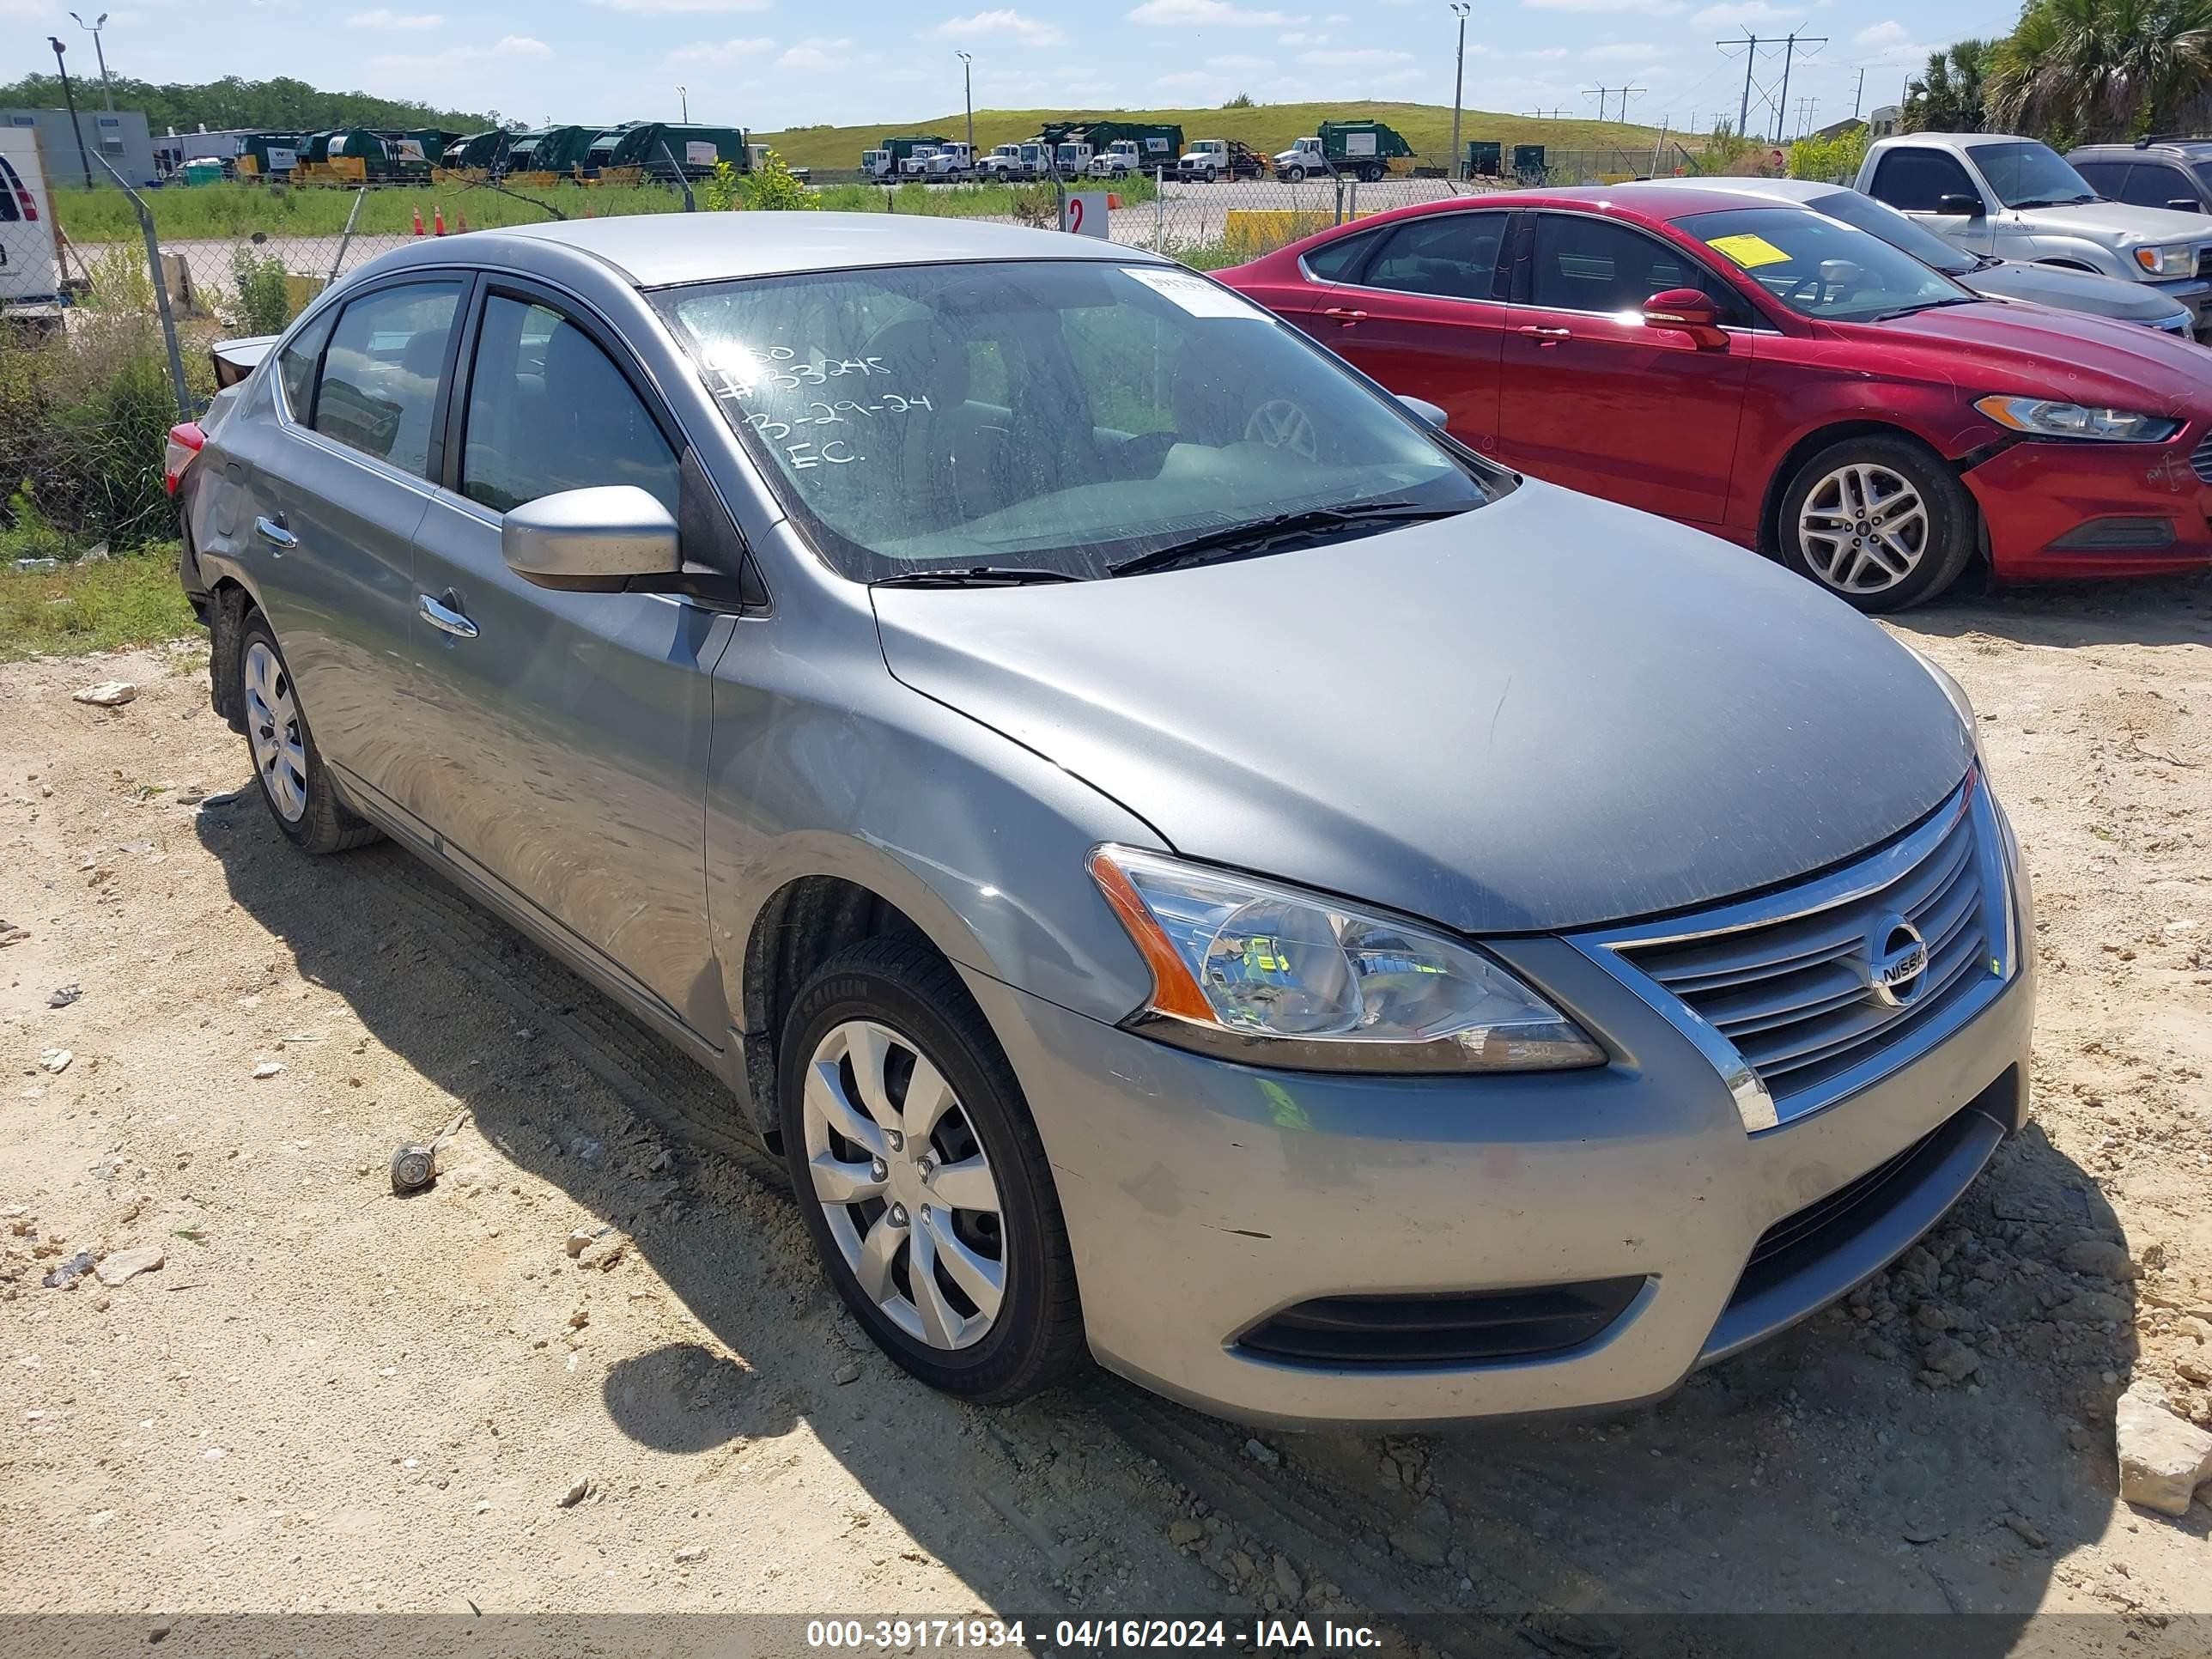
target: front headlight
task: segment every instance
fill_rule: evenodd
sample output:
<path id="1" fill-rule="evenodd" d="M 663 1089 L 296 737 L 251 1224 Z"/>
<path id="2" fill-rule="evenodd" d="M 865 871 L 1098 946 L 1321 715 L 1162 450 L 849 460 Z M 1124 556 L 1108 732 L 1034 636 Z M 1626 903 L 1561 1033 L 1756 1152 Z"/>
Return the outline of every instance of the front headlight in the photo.
<path id="1" fill-rule="evenodd" d="M 1089 870 L 1152 971 L 1155 988 L 1142 1014 L 1145 1033 L 1190 1048 L 1265 1065 L 1314 1070 L 1473 1073 L 1558 1069 L 1604 1064 L 1606 1053 L 1576 1024 L 1504 969 L 1474 949 L 1421 928 L 1318 895 L 1110 844 L 1091 853 Z"/>
<path id="2" fill-rule="evenodd" d="M 1994 394 L 1978 400 L 1975 408 L 2008 429 L 2035 436 L 2120 441 L 2160 441 L 2170 436 L 2179 428 L 2179 422 L 2112 408 L 2088 407 L 2068 402 Z"/>
<path id="3" fill-rule="evenodd" d="M 2157 247 L 2139 247 L 2133 251 L 2136 264 L 2147 273 L 2161 277 L 2176 277 L 2193 275 L 2197 266 L 2197 252 L 2194 244 Z"/>

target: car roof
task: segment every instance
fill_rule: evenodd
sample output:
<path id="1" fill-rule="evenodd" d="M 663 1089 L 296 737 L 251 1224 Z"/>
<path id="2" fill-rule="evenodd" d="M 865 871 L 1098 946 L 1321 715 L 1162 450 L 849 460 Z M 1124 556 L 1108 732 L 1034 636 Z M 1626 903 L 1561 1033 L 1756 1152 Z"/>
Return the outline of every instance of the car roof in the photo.
<path id="1" fill-rule="evenodd" d="M 1895 135 L 1877 141 L 1881 146 L 1926 145 L 1962 150 L 1995 144 L 2036 143 L 2041 142 L 2021 135 L 1985 132 L 1964 133 L 1960 132 L 1918 131 L 1909 134 Z"/>
<path id="2" fill-rule="evenodd" d="M 1550 205 L 1613 208 L 1626 210 L 1630 216 L 1668 222 L 1699 213 L 1740 209 L 1746 205 L 1746 191 L 1729 187 L 1742 181 L 1723 179 L 1638 180 L 1613 185 L 1591 185 L 1513 192 L 1510 205 L 1529 207 Z"/>
<path id="3" fill-rule="evenodd" d="M 2094 152 L 2101 159 L 2123 157 L 2150 152 L 2192 155 L 2212 151 L 2212 140 L 2197 139 L 2151 139 L 2137 143 L 2112 143 L 2080 145 L 2067 152 L 2069 156 Z"/>
<path id="4" fill-rule="evenodd" d="M 1163 255 L 1063 233 L 963 219 L 914 215 L 781 210 L 645 215 L 555 222 L 469 233 L 470 245 L 520 254 L 550 244 L 592 255 L 639 288 L 830 270 L 955 262 L 1108 258 L 1129 262 L 1164 263 Z M 424 260 L 452 261 L 456 252 L 453 240 L 426 239 L 411 246 Z"/>
<path id="5" fill-rule="evenodd" d="M 1848 185 L 1801 179 L 1755 177 L 1680 177 L 1636 181 L 1639 189 L 1650 185 L 1664 188 L 1670 195 L 1687 189 L 1797 204 L 1802 204 L 1850 189 Z"/>

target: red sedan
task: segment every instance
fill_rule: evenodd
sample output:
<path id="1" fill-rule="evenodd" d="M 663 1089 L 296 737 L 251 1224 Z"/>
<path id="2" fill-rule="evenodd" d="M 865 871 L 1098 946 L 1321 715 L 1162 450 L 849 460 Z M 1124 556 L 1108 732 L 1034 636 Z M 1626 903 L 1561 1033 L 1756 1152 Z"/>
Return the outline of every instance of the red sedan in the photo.
<path id="1" fill-rule="evenodd" d="M 1454 435 L 1506 464 L 1558 483 L 1678 519 L 1780 558 L 1864 610 L 1895 610 L 1942 592 L 1984 547 L 2000 580 L 2146 575 L 2212 564 L 2212 352 L 2154 331 L 2017 302 L 1984 300 L 1875 236 L 1806 209 L 1692 189 L 1626 185 L 1434 202 L 1344 225 L 1226 272 L 1220 278 L 1339 352 L 1392 391 L 1439 405 Z"/>

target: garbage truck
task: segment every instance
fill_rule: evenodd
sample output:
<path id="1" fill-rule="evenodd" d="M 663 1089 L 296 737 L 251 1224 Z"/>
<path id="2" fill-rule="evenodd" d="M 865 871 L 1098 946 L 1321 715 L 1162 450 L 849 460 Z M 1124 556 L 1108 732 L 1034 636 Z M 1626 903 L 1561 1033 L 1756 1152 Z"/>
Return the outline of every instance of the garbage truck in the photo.
<path id="1" fill-rule="evenodd" d="M 1414 153 L 1409 143 L 1387 124 L 1366 119 L 1352 121 L 1322 123 L 1316 135 L 1297 139 L 1291 149 L 1273 158 L 1278 175 L 1293 183 L 1313 173 L 1346 173 L 1364 182 L 1374 182 L 1389 173 L 1392 159 L 1411 157 Z"/>
<path id="2" fill-rule="evenodd" d="M 884 138 L 878 147 L 862 152 L 861 170 L 870 179 L 881 182 L 896 182 L 900 177 L 903 162 L 919 148 L 933 149 L 950 142 L 939 135 L 906 135 Z"/>

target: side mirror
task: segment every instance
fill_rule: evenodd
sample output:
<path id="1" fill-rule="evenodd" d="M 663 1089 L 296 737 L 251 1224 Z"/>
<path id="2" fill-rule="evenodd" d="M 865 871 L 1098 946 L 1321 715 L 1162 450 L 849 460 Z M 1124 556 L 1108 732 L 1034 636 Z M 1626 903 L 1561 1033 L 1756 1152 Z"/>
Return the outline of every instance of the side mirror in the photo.
<path id="1" fill-rule="evenodd" d="M 2203 211 L 2202 203 L 2194 198 L 2171 198 L 2164 205 L 2171 210 L 2190 213 L 2198 213 Z"/>
<path id="2" fill-rule="evenodd" d="M 1646 301 L 1641 311 L 1645 326 L 1686 334 L 1699 350 L 1726 351 L 1729 348 L 1729 337 L 1719 325 L 1718 308 L 1710 295 L 1696 289 L 1676 289 L 1654 295 Z"/>
<path id="3" fill-rule="evenodd" d="M 1979 197 L 1964 193 L 1948 193 L 1940 196 L 1936 210 L 1940 216 L 1962 216 L 1971 219 L 1984 217 L 1984 205 Z"/>
<path id="4" fill-rule="evenodd" d="M 635 579 L 678 574 L 682 568 L 678 524 L 665 507 L 648 492 L 632 484 L 568 490 L 539 498 L 507 511 L 501 525 L 501 551 L 508 568 L 526 579 L 547 587 L 617 592 Z"/>
<path id="5" fill-rule="evenodd" d="M 1431 402 L 1406 394 L 1398 394 L 1398 401 L 1407 410 L 1425 422 L 1439 429 L 1444 429 L 1448 424 L 1449 416 L 1445 410 Z"/>

